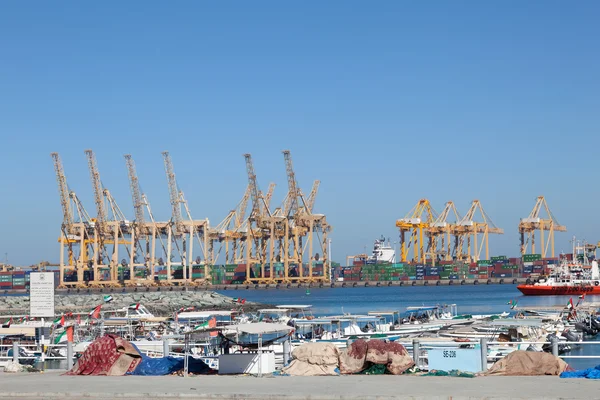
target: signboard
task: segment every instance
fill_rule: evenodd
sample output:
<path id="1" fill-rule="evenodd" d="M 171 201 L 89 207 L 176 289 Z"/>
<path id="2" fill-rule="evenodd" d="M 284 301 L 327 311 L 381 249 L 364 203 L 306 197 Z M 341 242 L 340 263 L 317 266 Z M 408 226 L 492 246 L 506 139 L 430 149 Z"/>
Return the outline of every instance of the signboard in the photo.
<path id="1" fill-rule="evenodd" d="M 428 352 L 429 369 L 441 370 L 446 371 L 453 370 L 457 370 L 469 372 L 480 372 L 483 370 L 482 366 L 481 349 L 468 349 L 446 348 L 438 348 L 436 349 L 430 349 Z"/>
<path id="2" fill-rule="evenodd" d="M 54 272 L 32 272 L 30 275 L 30 317 L 54 317 L 55 313 L 54 312 L 55 305 L 54 300 Z"/>

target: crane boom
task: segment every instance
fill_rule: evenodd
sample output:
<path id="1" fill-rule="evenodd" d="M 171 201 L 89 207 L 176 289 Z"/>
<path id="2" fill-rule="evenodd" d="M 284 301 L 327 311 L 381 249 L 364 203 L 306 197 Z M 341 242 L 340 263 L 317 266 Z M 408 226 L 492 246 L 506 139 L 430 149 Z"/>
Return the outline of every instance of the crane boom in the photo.
<path id="1" fill-rule="evenodd" d="M 105 212 L 103 193 L 100 177 L 94 153 L 91 149 L 84 150 L 88 160 L 88 165 L 93 188 L 94 192 L 94 197 L 96 205 L 97 213 L 97 222 L 99 226 L 99 230 L 102 231 L 104 222 L 106 221 L 106 210 Z"/>
<path id="2" fill-rule="evenodd" d="M 271 200 L 273 195 L 274 189 L 276 185 L 275 183 L 270 183 L 265 199 L 265 206 L 268 210 L 269 209 Z"/>
<path id="3" fill-rule="evenodd" d="M 313 209 L 315 201 L 318 191 L 320 183 L 320 181 L 319 180 L 315 180 L 313 184 L 313 186 L 308 198 L 306 207 L 308 212 L 311 213 Z"/>
<path id="4" fill-rule="evenodd" d="M 143 226 L 145 222 L 144 212 L 143 208 L 144 202 L 143 202 L 138 178 L 137 175 L 134 161 L 129 153 L 123 156 L 125 158 L 128 171 L 128 175 L 129 179 L 132 198 L 135 212 L 136 222 L 138 225 Z"/>
<path id="5" fill-rule="evenodd" d="M 256 218 L 261 215 L 261 209 L 259 201 L 259 192 L 256 180 L 256 176 L 254 170 L 251 154 L 246 153 L 244 156 L 246 162 L 246 166 L 249 184 L 252 201 L 252 208 L 251 217 Z"/>
<path id="6" fill-rule="evenodd" d="M 69 196 L 69 192 L 68 187 L 61 160 L 59 154 L 54 151 L 51 155 L 54 162 L 54 167 L 56 174 L 57 181 L 59 189 L 60 199 L 63 212 L 63 224 L 68 227 L 73 224 L 73 216 L 70 205 Z"/>
<path id="7" fill-rule="evenodd" d="M 299 207 L 298 202 L 299 192 L 298 190 L 292 163 L 291 154 L 289 150 L 284 150 L 283 153 L 286 167 L 286 171 L 288 182 L 288 190 L 289 194 L 288 203 L 288 207 L 285 208 L 288 213 L 292 212 L 295 216 L 298 212 Z"/>
<path id="8" fill-rule="evenodd" d="M 178 189 L 175 175 L 171 159 L 169 152 L 165 151 L 162 153 L 164 160 L 165 170 L 168 182 L 170 198 L 170 200 L 172 207 L 172 216 L 173 222 L 178 230 L 180 227 L 182 222 L 181 209 L 181 198 Z"/>
<path id="9" fill-rule="evenodd" d="M 240 228 L 244 220 L 247 207 L 247 203 L 250 196 L 250 186 L 248 186 L 246 190 L 238 208 L 238 210 L 236 210 L 235 227 L 236 230 Z"/>

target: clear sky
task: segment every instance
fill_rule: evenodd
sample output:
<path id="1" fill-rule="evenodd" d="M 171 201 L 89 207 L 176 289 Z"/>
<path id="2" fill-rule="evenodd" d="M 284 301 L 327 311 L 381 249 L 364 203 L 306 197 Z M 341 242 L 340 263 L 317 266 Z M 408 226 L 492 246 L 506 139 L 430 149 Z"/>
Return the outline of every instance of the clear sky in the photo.
<path id="1" fill-rule="evenodd" d="M 123 154 L 133 153 L 142 185 L 159 219 L 168 219 L 171 210 L 160 151 L 170 150 L 178 179 L 196 219 L 208 217 L 215 226 L 240 199 L 247 183 L 242 153 L 252 153 L 261 189 L 276 181 L 275 203 L 282 201 L 287 189 L 282 149 L 291 149 L 300 186 L 308 193 L 314 178 L 322 181 L 315 211 L 326 214 L 335 231 L 331 234 L 334 261 L 362 251 L 382 234 L 397 240 L 396 219 L 405 215 L 420 198 L 429 198 L 438 212 L 452 199 L 463 214 L 472 199 L 480 199 L 494 223 L 506 232 L 491 238 L 492 254 L 518 255 L 518 219 L 527 216 L 539 194 L 545 195 L 559 221 L 568 226 L 569 234 L 557 235 L 557 250 L 568 250 L 571 234 L 595 243 L 599 238 L 597 149 L 600 117 L 600 3 L 593 1 L 457 1 L 435 2 L 333 0 L 324 2 L 231 2 L 167 1 L 41 2 L 2 1 L 0 5 L 0 131 L 1 138 L 0 255 L 15 264 L 30 264 L 43 260 L 58 261 L 57 238 L 62 217 L 50 152 L 60 152 L 70 186 L 79 194 L 90 213 L 94 208 L 84 149 L 94 148 L 103 181 L 132 220 L 133 214 Z"/>

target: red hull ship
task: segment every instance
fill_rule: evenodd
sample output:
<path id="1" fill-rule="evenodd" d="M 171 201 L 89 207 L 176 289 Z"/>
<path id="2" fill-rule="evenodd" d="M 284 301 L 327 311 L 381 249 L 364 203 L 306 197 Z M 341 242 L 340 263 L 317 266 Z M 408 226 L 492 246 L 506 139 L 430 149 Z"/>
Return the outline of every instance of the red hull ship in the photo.
<path id="1" fill-rule="evenodd" d="M 543 285 L 527 284 L 517 285 L 517 289 L 527 296 L 538 296 L 561 295 L 579 295 L 583 294 L 588 295 L 600 295 L 600 286 L 593 286 L 589 284 L 577 284 L 566 286 Z"/>
<path id="2" fill-rule="evenodd" d="M 600 295 L 600 273 L 597 261 L 593 260 L 590 267 L 585 267 L 580 264 L 570 264 L 565 260 L 555 268 L 548 277 L 544 277 L 535 283 L 518 285 L 517 289 L 525 295 L 532 296 L 571 295 Z"/>

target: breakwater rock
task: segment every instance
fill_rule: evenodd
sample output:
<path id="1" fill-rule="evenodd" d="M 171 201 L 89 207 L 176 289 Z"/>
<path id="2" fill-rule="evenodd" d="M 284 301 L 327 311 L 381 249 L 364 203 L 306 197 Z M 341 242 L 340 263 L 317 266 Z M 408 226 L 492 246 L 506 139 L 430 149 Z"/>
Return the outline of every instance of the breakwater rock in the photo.
<path id="1" fill-rule="evenodd" d="M 136 303 L 140 303 L 150 310 L 155 316 L 169 316 L 181 308 L 193 307 L 197 310 L 208 309 L 229 310 L 241 307 L 233 298 L 209 291 L 195 291 L 179 292 L 110 293 L 113 299 L 108 303 L 104 301 L 104 294 L 72 294 L 55 296 L 55 312 L 59 314 L 65 312 L 88 312 L 101 303 L 104 311 L 120 309 Z M 24 315 L 29 314 L 29 296 L 5 296 L 0 298 L 0 315 Z M 253 310 L 261 308 L 262 304 L 247 302 L 243 305 L 244 311 Z"/>

